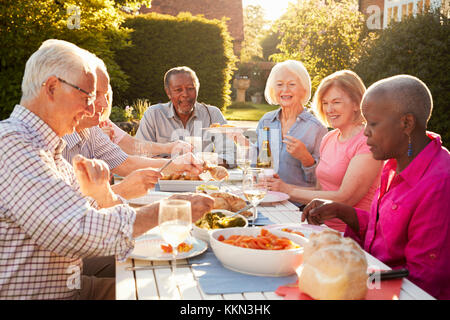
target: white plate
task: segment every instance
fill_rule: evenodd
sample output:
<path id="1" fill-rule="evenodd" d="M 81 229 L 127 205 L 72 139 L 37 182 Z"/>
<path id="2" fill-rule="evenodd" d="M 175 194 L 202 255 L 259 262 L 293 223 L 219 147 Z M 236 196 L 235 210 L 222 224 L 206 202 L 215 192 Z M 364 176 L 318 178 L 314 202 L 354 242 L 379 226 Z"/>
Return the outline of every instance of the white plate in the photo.
<path id="1" fill-rule="evenodd" d="M 287 234 L 290 234 L 290 232 L 282 231 L 282 229 L 287 228 L 293 231 L 297 231 L 303 233 L 305 237 L 305 238 L 309 238 L 311 234 L 320 232 L 326 229 L 325 227 L 314 225 L 307 224 L 291 223 L 288 223 L 284 224 L 278 224 L 268 225 L 263 228 L 265 228 L 271 230 L 278 230 Z"/>
<path id="2" fill-rule="evenodd" d="M 165 191 L 186 192 L 195 192 L 198 185 L 205 184 L 205 182 L 201 180 L 159 180 L 159 187 L 161 191 Z M 209 181 L 208 184 L 211 184 L 219 186 L 221 182 L 215 181 Z"/>
<path id="3" fill-rule="evenodd" d="M 170 253 L 166 253 L 161 249 L 161 245 L 167 245 L 159 235 L 155 234 L 147 234 L 139 237 L 135 239 L 135 247 L 130 257 L 135 259 L 155 261 L 169 261 L 173 260 L 173 255 Z M 185 241 L 185 243 L 194 245 L 190 251 L 186 252 L 178 253 L 176 259 L 184 259 L 193 257 L 201 254 L 206 251 L 207 247 L 208 247 L 205 241 L 191 237 Z"/>
<path id="4" fill-rule="evenodd" d="M 267 203 L 273 203 L 285 201 L 289 199 L 289 195 L 285 193 L 273 191 L 268 191 L 268 192 L 264 198 L 261 202 L 262 204 Z"/>
<path id="5" fill-rule="evenodd" d="M 171 196 L 174 194 L 170 192 L 150 191 L 148 194 L 142 197 L 129 200 L 128 202 L 133 205 L 139 205 L 141 206 L 149 204 L 160 200 Z"/>
<path id="6" fill-rule="evenodd" d="M 268 191 L 266 195 L 262 201 L 261 200 L 260 204 L 266 204 L 280 202 L 285 201 L 289 199 L 289 195 L 285 193 L 273 191 Z M 236 195 L 247 201 L 244 195 L 242 190 L 232 192 Z"/>

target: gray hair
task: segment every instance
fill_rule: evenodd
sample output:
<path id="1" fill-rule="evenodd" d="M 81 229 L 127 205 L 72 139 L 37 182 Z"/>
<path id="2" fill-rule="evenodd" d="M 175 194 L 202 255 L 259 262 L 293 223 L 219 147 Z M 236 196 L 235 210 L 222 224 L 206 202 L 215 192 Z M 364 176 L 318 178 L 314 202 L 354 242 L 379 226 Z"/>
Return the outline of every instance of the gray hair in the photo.
<path id="1" fill-rule="evenodd" d="M 423 81 L 411 75 L 397 75 L 376 82 L 367 89 L 365 96 L 372 94 L 376 96 L 380 95 L 388 99 L 392 102 L 397 112 L 403 114 L 410 113 L 414 115 L 418 124 L 425 128 L 431 116 L 433 105 L 433 101 L 431 93 L 429 89 Z"/>
<path id="2" fill-rule="evenodd" d="M 189 74 L 191 77 L 194 83 L 197 93 L 197 95 L 199 90 L 200 84 L 198 78 L 195 72 L 190 68 L 186 66 L 183 66 L 179 67 L 175 67 L 167 71 L 164 76 L 164 87 L 169 90 L 169 85 L 170 77 L 177 74 Z"/>
<path id="3" fill-rule="evenodd" d="M 267 80 L 265 89 L 264 93 L 266 101 L 270 104 L 274 105 L 278 105 L 279 103 L 276 98 L 275 93 L 275 83 L 277 74 L 283 70 L 287 70 L 295 74 L 298 78 L 303 88 L 305 89 L 306 93 L 305 97 L 302 102 L 303 106 L 307 103 L 311 96 L 311 80 L 309 74 L 304 66 L 300 61 L 292 60 L 288 60 L 276 64 L 272 69 Z"/>
<path id="4" fill-rule="evenodd" d="M 22 84 L 22 100 L 27 101 L 31 100 L 37 97 L 41 87 L 49 77 L 56 76 L 70 82 L 77 82 L 83 74 L 90 73 L 95 74 L 95 66 L 92 61 L 86 53 L 87 51 L 69 42 L 55 39 L 50 39 L 43 42 L 39 49 L 31 55 L 26 64 Z"/>

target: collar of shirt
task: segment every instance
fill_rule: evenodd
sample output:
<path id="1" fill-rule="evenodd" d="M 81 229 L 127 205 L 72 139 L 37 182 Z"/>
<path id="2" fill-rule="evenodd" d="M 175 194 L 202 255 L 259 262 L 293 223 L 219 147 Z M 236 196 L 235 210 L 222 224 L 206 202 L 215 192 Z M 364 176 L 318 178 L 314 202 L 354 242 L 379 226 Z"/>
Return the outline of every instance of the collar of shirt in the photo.
<path id="1" fill-rule="evenodd" d="M 28 109 L 20 105 L 16 105 L 10 117 L 17 119 L 27 125 L 27 127 L 39 134 L 44 149 L 51 152 L 54 154 L 60 153 L 66 146 L 66 142 L 62 139 L 38 116 L 32 112 Z"/>
<path id="2" fill-rule="evenodd" d="M 423 149 L 403 171 L 399 174 L 403 179 L 406 182 L 411 186 L 417 184 L 429 166 L 430 163 L 438 152 L 441 150 L 442 143 L 439 135 L 435 133 L 426 131 L 427 135 L 431 140 L 427 146 Z M 393 168 L 395 171 L 396 167 L 396 161 Z"/>
<path id="3" fill-rule="evenodd" d="M 297 116 L 297 119 L 300 120 L 306 121 L 310 119 L 312 116 L 313 115 L 309 113 L 305 107 L 303 107 L 303 111 Z M 277 121 L 281 121 L 280 116 L 281 118 L 281 113 L 282 109 L 280 106 L 280 108 L 276 110 L 272 116 L 268 120 L 272 122 Z"/>

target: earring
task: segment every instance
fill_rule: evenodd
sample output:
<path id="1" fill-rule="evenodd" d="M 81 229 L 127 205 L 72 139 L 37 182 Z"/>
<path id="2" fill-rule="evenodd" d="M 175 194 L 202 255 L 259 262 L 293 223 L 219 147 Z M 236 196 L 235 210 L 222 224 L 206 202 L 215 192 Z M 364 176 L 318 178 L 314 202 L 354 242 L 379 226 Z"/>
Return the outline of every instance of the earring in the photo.
<path id="1" fill-rule="evenodd" d="M 408 144 L 408 149 L 407 153 L 408 157 L 411 157 L 413 153 L 412 148 L 411 138 L 412 137 L 408 136 L 409 139 Z"/>

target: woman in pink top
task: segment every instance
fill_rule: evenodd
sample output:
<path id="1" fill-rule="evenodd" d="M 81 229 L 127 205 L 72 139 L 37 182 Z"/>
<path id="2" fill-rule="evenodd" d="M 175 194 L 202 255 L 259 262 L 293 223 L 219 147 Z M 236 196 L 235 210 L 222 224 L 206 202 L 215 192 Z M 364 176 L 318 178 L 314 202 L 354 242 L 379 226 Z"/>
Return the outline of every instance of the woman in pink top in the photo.
<path id="1" fill-rule="evenodd" d="M 360 103 L 366 88 L 358 75 L 351 71 L 343 70 L 332 74 L 323 79 L 316 92 L 313 103 L 313 107 L 318 119 L 326 126 L 335 128 L 335 130 L 328 132 L 322 140 L 320 148 L 320 160 L 316 169 L 317 183 L 315 188 L 307 188 L 287 184 L 277 177 L 269 179 L 271 190 L 280 191 L 289 194 L 291 200 L 307 203 L 316 197 L 340 202 L 363 209 L 368 210 L 372 199 L 378 185 L 382 162 L 374 159 L 366 143 L 367 138 L 363 135 L 364 127 L 364 119 L 361 113 Z M 338 218 L 324 222 L 330 227 L 342 232 L 346 230 L 346 224 Z"/>
<path id="2" fill-rule="evenodd" d="M 369 211 L 360 210 L 335 202 L 319 200 L 314 200 L 304 208 L 302 219 L 314 224 L 319 224 L 330 218 L 340 218 L 348 225 L 345 235 L 350 236 L 358 241 L 365 250 L 392 268 L 408 268 L 410 280 L 438 299 L 450 299 L 450 153 L 442 146 L 439 135 L 426 131 L 428 120 L 431 116 L 432 104 L 431 94 L 425 84 L 418 79 L 410 76 L 402 75 L 381 80 L 370 87 L 363 98 L 362 110 L 367 122 L 364 134 L 368 137 L 367 142 L 375 159 L 387 160 L 382 172 L 380 189 L 376 193 Z"/>

